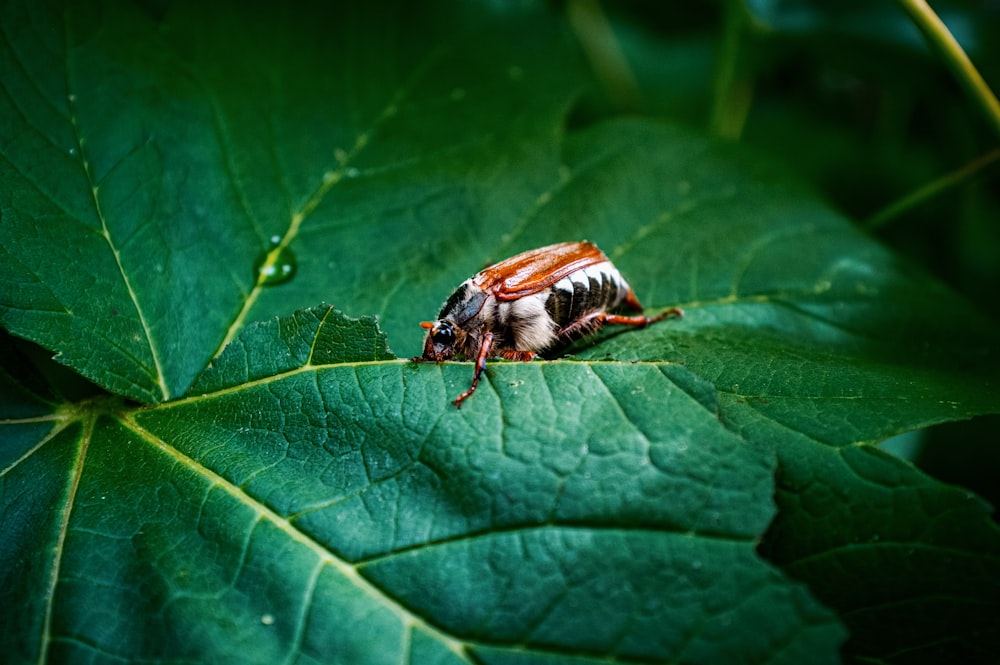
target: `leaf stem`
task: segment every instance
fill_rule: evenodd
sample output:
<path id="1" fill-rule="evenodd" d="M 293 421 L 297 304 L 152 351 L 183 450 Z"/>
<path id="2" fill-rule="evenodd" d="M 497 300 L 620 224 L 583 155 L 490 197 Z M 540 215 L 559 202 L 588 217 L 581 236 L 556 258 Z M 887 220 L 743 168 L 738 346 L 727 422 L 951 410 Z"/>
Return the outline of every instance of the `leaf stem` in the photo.
<path id="1" fill-rule="evenodd" d="M 741 2 L 734 0 L 728 0 L 725 4 L 720 48 L 713 78 L 713 97 L 709 125 L 710 133 L 721 138 L 736 140 L 740 138 L 745 125 L 753 95 L 753 80 L 746 75 L 746 67 L 741 67 L 741 56 L 744 52 L 743 43 L 746 34 L 747 16 Z"/>
<path id="2" fill-rule="evenodd" d="M 567 18 L 589 61 L 595 75 L 615 106 L 627 109 L 640 109 L 643 105 L 642 95 L 631 69 L 605 13 L 597 0 L 570 0 L 567 6 Z"/>
<path id="3" fill-rule="evenodd" d="M 922 33 L 931 46 L 939 51 L 946 64 L 973 99 L 981 108 L 994 133 L 1000 138 L 1000 102 L 975 67 L 964 50 L 940 18 L 924 0 L 896 0 Z"/>
<path id="4" fill-rule="evenodd" d="M 871 230 L 879 229 L 921 203 L 941 193 L 970 179 L 1000 159 L 1000 148 L 996 148 L 991 151 L 975 159 L 961 167 L 923 186 L 911 193 L 885 207 L 870 217 L 864 222 L 864 226 Z"/>

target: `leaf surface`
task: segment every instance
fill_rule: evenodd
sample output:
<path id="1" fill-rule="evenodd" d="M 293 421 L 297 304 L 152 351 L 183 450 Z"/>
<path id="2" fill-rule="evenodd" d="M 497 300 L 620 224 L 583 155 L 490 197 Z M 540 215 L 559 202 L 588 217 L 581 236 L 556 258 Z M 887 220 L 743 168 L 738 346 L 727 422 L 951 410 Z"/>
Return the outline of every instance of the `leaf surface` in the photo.
<path id="1" fill-rule="evenodd" d="M 520 10 L 494 13 L 443 6 L 430 13 L 401 3 L 392 11 L 350 5 L 309 11 L 220 3 L 176 3 L 163 15 L 126 3 L 112 2 L 101 8 L 77 4 L 6 3 L 4 61 L 2 196 L 5 232 L 2 237 L 4 290 L 0 319 L 5 328 L 60 353 L 60 360 L 106 388 L 148 404 L 183 394 L 203 367 L 247 323 L 333 299 L 379 315 L 393 311 L 396 300 L 408 301 L 409 275 L 430 259 L 494 241 L 557 170 L 555 126 L 582 80 L 562 34 L 548 21 L 532 21 Z M 495 188 L 498 175 L 520 160 L 531 163 L 532 175 Z M 291 308 L 289 288 L 267 288 L 293 275 Z M 450 237 L 443 229 L 464 222 L 467 231 Z M 505 47 L 515 33 L 520 47 L 515 53 Z"/>
<path id="2" fill-rule="evenodd" d="M 15 662 L 135 661 L 396 663 L 839 662 L 840 652 L 889 662 L 990 653 L 997 641 L 998 532 L 983 502 L 877 450 L 872 444 L 898 432 L 999 410 L 995 329 L 958 298 L 863 235 L 794 178 L 762 157 L 675 126 L 634 118 L 573 125 L 567 115 L 587 79 L 564 26 L 540 9 L 456 5 L 290 9 L 223 4 L 9 3 L 2 5 L 0 128 L 0 323 L 11 334 L 37 342 L 98 387 L 69 389 L 58 369 L 11 343 L 3 354 L 0 472 L 0 648 Z M 422 329 L 456 285 L 488 263 L 545 243 L 592 239 L 615 261 L 650 312 L 681 305 L 686 317 L 634 331 L 605 330 L 559 357 L 531 363 L 491 362 L 478 391 L 458 412 L 448 403 L 472 380 L 470 363 L 414 364 Z"/>

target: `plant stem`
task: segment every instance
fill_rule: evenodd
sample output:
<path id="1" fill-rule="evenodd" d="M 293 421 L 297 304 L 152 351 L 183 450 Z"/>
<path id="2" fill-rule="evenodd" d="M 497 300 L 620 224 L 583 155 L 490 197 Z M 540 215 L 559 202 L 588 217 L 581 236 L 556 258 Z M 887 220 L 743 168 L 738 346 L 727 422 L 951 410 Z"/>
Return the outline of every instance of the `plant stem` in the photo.
<path id="1" fill-rule="evenodd" d="M 910 209 L 940 193 L 969 179 L 992 164 L 1000 160 L 1000 148 L 996 148 L 956 170 L 928 183 L 915 191 L 887 206 L 867 219 L 864 224 L 866 228 L 872 230 L 880 228 Z"/>
<path id="2" fill-rule="evenodd" d="M 570 0 L 567 6 L 567 14 L 570 25 L 578 38 L 596 76 L 615 107 L 627 109 L 639 109 L 643 106 L 642 95 L 634 76 L 606 15 L 597 0 Z"/>
<path id="3" fill-rule="evenodd" d="M 995 134 L 1000 138 L 1000 103 L 953 35 L 925 0 L 897 0 L 926 38 L 933 48 L 939 50 L 947 65 L 958 80 L 981 108 Z"/>
<path id="4" fill-rule="evenodd" d="M 713 79 L 713 103 L 709 123 L 709 133 L 722 138 L 737 139 L 741 136 L 749 110 L 753 94 L 753 83 L 741 74 L 740 59 L 746 27 L 746 16 L 742 4 L 733 0 L 728 0 L 725 4 L 721 43 L 716 67 Z"/>

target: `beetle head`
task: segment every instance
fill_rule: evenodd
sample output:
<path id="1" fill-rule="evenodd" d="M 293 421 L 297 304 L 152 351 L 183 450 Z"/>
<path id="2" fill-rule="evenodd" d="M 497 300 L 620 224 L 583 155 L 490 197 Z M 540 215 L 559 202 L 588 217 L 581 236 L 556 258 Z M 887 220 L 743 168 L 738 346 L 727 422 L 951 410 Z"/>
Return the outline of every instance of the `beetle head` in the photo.
<path id="1" fill-rule="evenodd" d="M 434 322 L 422 322 L 421 326 L 429 331 L 424 346 L 423 359 L 441 362 L 449 359 L 455 354 L 465 336 L 465 332 L 448 319 L 441 319 Z"/>

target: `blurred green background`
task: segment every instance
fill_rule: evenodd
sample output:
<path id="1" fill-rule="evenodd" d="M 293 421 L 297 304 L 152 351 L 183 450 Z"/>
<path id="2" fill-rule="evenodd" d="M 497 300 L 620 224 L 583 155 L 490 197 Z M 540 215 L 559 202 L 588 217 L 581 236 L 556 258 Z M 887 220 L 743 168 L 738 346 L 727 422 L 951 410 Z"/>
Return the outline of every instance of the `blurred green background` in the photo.
<path id="1" fill-rule="evenodd" d="M 989 119 L 959 84 L 939 53 L 931 48 L 898 1 L 886 0 L 726 0 L 710 3 L 665 3 L 649 0 L 598 3 L 588 0 L 563 4 L 606 96 L 581 100 L 577 121 L 624 111 L 669 118 L 754 147 L 785 162 L 817 188 L 822 196 L 878 239 L 963 294 L 994 322 L 1000 320 L 1000 145 Z M 911 459 L 937 478 L 971 487 L 998 506 L 1000 493 L 995 480 L 1000 461 L 997 445 L 1000 417 L 986 417 L 937 427 L 887 442 L 888 448 Z M 940 1 L 932 5 L 994 92 L 1000 85 L 1000 2 Z M 903 200 L 930 187 L 937 191 L 907 204 Z"/>

